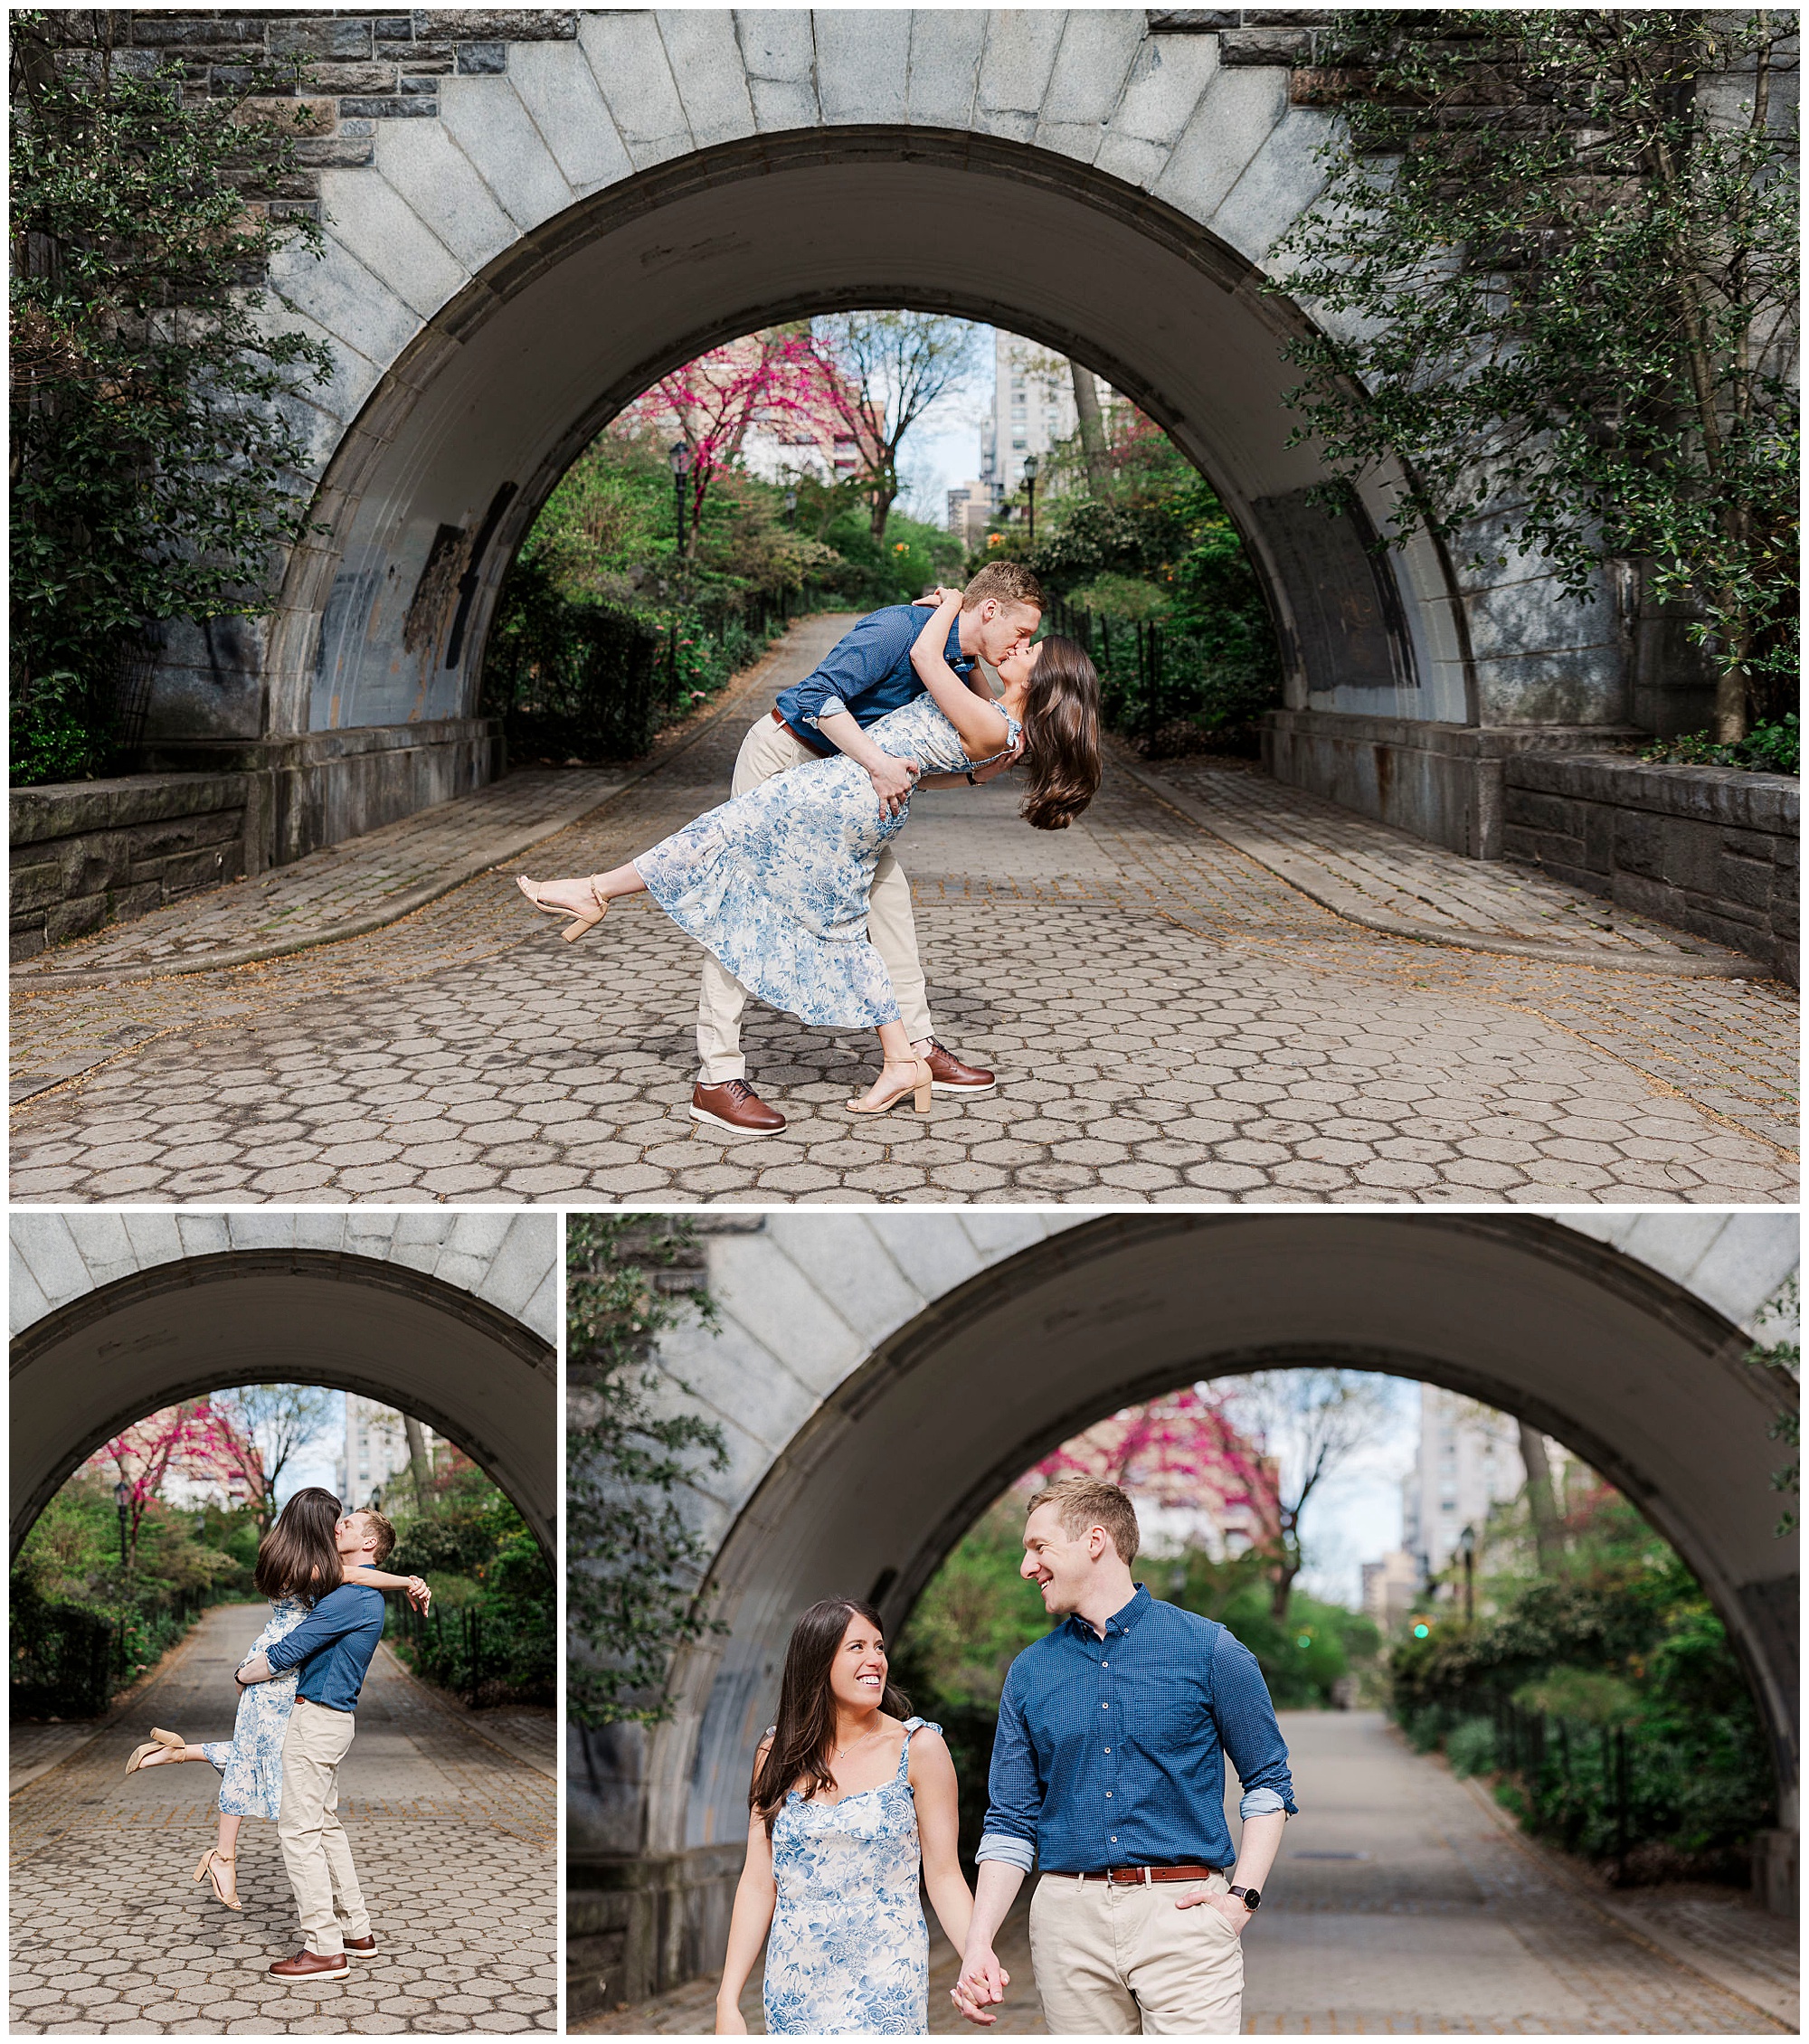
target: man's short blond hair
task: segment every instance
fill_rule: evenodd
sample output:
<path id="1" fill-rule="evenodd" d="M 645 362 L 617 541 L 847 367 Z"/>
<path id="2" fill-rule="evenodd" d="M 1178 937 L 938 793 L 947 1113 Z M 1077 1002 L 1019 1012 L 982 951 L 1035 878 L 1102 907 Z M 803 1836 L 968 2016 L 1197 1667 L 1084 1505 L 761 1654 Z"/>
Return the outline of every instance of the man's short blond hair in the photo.
<path id="1" fill-rule="evenodd" d="M 380 1567 L 395 1547 L 397 1538 L 393 1522 L 380 1511 L 368 1507 L 360 1509 L 354 1516 L 362 1516 L 366 1521 L 371 1535 L 374 1540 L 374 1549 L 371 1566 Z"/>
<path id="2" fill-rule="evenodd" d="M 1103 1528 L 1122 1562 L 1128 1566 L 1135 1560 L 1141 1539 L 1132 1502 L 1122 1489 L 1103 1480 L 1083 1476 L 1070 1476 L 1046 1487 L 1030 1498 L 1026 1515 L 1047 1504 L 1056 1505 L 1064 1535 L 1072 1539 L 1094 1524 Z"/>
<path id="3" fill-rule="evenodd" d="M 1033 606 L 1040 610 L 1047 607 L 1044 591 L 1036 575 L 1021 563 L 1012 561 L 991 562 L 981 567 L 964 590 L 962 609 L 971 610 L 987 600 Z"/>

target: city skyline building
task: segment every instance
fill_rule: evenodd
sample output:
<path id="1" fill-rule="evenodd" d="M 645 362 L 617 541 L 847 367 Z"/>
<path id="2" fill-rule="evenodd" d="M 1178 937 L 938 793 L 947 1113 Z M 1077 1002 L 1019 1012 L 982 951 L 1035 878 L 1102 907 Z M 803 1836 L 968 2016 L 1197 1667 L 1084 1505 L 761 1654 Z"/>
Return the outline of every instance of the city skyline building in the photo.
<path id="1" fill-rule="evenodd" d="M 357 1394 L 346 1393 L 345 1438 L 339 1463 L 338 1490 L 349 1510 L 369 1506 L 380 1509 L 394 1478 L 407 1472 L 411 1462 L 405 1415 Z M 436 1462 L 436 1437 L 431 1428 L 421 1423 L 420 1430 L 430 1470 Z"/>

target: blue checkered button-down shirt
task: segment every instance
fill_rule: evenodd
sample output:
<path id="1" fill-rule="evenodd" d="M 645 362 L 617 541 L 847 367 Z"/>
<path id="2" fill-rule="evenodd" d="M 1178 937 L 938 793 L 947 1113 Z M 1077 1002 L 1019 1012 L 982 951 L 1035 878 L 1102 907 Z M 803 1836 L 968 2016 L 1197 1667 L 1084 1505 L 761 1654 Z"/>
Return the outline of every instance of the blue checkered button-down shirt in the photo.
<path id="1" fill-rule="evenodd" d="M 843 712 L 852 714 L 863 728 L 925 692 L 911 663 L 911 651 L 931 613 L 922 606 L 889 606 L 862 618 L 808 677 L 779 695 L 776 705 L 786 724 L 812 749 L 833 752 L 835 748 L 816 729 L 822 717 Z M 953 670 L 965 680 L 974 667 L 974 658 L 961 650 L 958 620 L 950 627 L 944 657 Z"/>
<path id="2" fill-rule="evenodd" d="M 1140 1865 L 1232 1865 L 1236 1856 L 1224 1814 L 1224 1760 L 1228 1754 L 1243 1786 L 1240 1817 L 1279 1810 L 1295 1813 L 1286 1749 L 1258 1662 L 1222 1625 L 1155 1599 L 1140 1585 L 1133 1598 L 1109 1620 L 1103 1640 L 1076 1614 L 1016 1657 L 1004 1685 L 990 1776 L 990 1808 L 976 1859 L 1066 1873 Z"/>

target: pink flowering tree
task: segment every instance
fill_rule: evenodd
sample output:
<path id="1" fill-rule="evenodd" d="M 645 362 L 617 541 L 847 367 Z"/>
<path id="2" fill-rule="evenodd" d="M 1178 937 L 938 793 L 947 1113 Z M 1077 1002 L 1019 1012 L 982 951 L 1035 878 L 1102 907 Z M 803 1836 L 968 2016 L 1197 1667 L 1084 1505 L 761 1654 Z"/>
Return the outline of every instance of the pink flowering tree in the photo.
<path id="1" fill-rule="evenodd" d="M 1103 1479 L 1160 1505 L 1195 1508 L 1209 1511 L 1221 1521 L 1240 1519 L 1253 1529 L 1253 1545 L 1268 1552 L 1279 1545 L 1280 1505 L 1274 1463 L 1243 1436 L 1213 1397 L 1189 1386 L 1158 1399 L 1123 1409 L 1062 1445 L 1036 1466 L 1036 1475 L 1046 1482 L 1078 1473 Z"/>
<path id="2" fill-rule="evenodd" d="M 806 334 L 778 327 L 750 336 L 701 355 L 658 381 L 639 403 L 644 417 L 675 416 L 690 453 L 687 553 L 694 550 L 703 507 L 713 481 L 734 464 L 754 423 L 791 421 L 813 438 L 833 419 L 831 373 Z"/>
<path id="3" fill-rule="evenodd" d="M 140 1527 L 146 1513 L 172 1474 L 234 1470 L 255 1479 L 258 1495 L 265 1483 L 258 1451 L 205 1396 L 154 1413 L 107 1443 L 90 1462 L 114 1471 L 116 1481 L 127 1485 L 128 1559 L 136 1561 Z"/>

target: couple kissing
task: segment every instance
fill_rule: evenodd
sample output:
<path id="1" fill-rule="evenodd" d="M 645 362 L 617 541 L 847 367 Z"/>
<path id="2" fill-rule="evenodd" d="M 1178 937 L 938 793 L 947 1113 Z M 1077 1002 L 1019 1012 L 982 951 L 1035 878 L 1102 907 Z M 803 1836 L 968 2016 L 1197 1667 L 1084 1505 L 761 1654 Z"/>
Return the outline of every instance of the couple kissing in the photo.
<path id="1" fill-rule="evenodd" d="M 917 787 L 979 785 L 1023 763 L 1025 819 L 1037 829 L 1065 829 L 1088 805 L 1100 784 L 1099 687 L 1093 664 L 1075 640 L 1057 635 L 1036 639 L 1045 599 L 1034 575 L 1017 563 L 989 563 L 967 586 L 870 613 L 749 729 L 737 758 L 731 799 L 624 865 L 605 874 L 518 885 L 536 908 L 566 918 L 568 941 L 596 928 L 613 901 L 643 891 L 707 951 L 696 1019 L 701 1068 L 689 1114 L 742 1137 L 777 1134 L 786 1118 L 747 1085 L 739 1021 L 749 993 L 812 1027 L 876 1030 L 884 1064 L 879 1076 L 848 1112 L 880 1115 L 904 1100 L 927 1113 L 933 1092 L 977 1096 L 993 1090 L 994 1074 L 963 1063 L 936 1039 L 918 956 L 909 885 L 893 850 Z M 999 676 L 996 700 L 980 663 Z"/>

